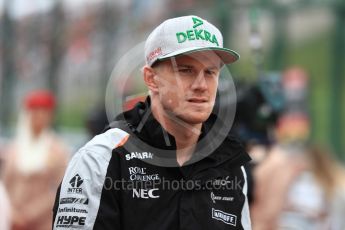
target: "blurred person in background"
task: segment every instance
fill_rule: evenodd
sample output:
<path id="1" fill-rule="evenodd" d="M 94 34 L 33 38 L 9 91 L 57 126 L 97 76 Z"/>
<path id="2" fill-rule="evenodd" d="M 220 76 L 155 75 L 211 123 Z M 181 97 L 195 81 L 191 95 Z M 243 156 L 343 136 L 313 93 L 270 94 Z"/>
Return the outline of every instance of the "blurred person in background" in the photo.
<path id="1" fill-rule="evenodd" d="M 248 196 L 249 206 L 253 201 L 254 197 L 255 181 L 253 177 L 253 171 L 266 157 L 273 140 L 270 134 L 275 124 L 283 105 L 280 76 L 274 73 L 275 74 L 267 74 L 261 77 L 255 82 L 237 82 L 236 85 L 237 97 L 236 114 L 231 132 L 240 139 L 252 159 L 249 164 L 245 165 L 247 171 L 248 183 Z"/>
<path id="2" fill-rule="evenodd" d="M 0 230 L 10 230 L 11 216 L 11 209 L 8 195 L 3 182 L 2 173 L 3 159 L 2 144 L 0 141 L 0 208 Z"/>
<path id="3" fill-rule="evenodd" d="M 344 188 L 344 172 L 340 164 L 335 161 L 328 152 L 313 146 L 309 142 L 311 128 L 307 109 L 307 100 L 308 78 L 306 73 L 302 68 L 294 67 L 286 70 L 282 77 L 282 87 L 284 94 L 284 112 L 277 121 L 274 132 L 276 141 L 268 152 L 266 158 L 254 169 L 254 178 L 256 185 L 254 193 L 254 201 L 251 209 L 253 229 L 257 230 L 284 229 L 322 230 L 326 229 L 339 230 L 345 229 L 345 223 L 342 216 L 345 207 Z"/>
<path id="4" fill-rule="evenodd" d="M 38 90 L 30 93 L 25 97 L 24 104 L 24 111 L 19 116 L 17 135 L 14 140 L 6 150 L 6 158 L 4 168 L 4 182 L 9 195 L 12 208 L 12 230 L 46 230 L 51 228 L 52 212 L 56 189 L 62 178 L 69 156 L 68 152 L 65 146 L 50 128 L 53 117 L 55 105 L 55 98 L 51 92 L 44 90 Z"/>
<path id="5" fill-rule="evenodd" d="M 0 230 L 10 230 L 11 222 L 11 209 L 9 200 L 7 192 L 5 188 L 2 180 L 0 180 L 0 221 Z"/>
<path id="6" fill-rule="evenodd" d="M 340 165 L 336 162 L 328 152 L 318 147 L 311 147 L 305 151 L 302 160 L 304 163 L 304 167 L 289 187 L 278 221 L 278 225 L 280 229 L 288 228 L 318 230 L 328 229 L 335 230 L 341 230 L 345 229 L 344 211 L 345 209 L 345 175 L 343 170 Z"/>
<path id="7" fill-rule="evenodd" d="M 305 117 L 295 114 L 283 117 L 278 123 L 277 132 L 279 140 L 279 144 L 274 145 L 268 154 L 268 157 L 254 171 L 256 186 L 254 203 L 251 209 L 253 228 L 259 230 L 282 229 L 325 230 L 323 229 L 341 230 L 345 229 L 345 222 L 343 216 L 345 205 L 345 190 L 344 171 L 339 163 L 334 160 L 328 152 L 316 147 L 303 144 L 301 140 L 304 134 L 307 134 L 309 128 Z M 299 141 L 295 141 L 297 136 Z"/>

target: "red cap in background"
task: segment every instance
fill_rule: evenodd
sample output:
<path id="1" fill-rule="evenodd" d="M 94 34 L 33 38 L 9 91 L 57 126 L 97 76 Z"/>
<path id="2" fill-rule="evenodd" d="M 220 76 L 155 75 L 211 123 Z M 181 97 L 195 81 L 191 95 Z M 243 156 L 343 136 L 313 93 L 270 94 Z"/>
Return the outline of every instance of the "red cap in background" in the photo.
<path id="1" fill-rule="evenodd" d="M 56 103 L 54 95 L 49 91 L 47 90 L 35 90 L 26 95 L 24 101 L 24 105 L 26 109 L 44 108 L 53 110 L 55 107 Z"/>

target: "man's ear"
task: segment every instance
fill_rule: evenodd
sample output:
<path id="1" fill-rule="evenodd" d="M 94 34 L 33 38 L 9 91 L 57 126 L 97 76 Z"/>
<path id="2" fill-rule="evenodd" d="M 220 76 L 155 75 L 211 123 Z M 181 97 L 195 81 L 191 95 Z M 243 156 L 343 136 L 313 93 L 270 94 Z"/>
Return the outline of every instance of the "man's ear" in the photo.
<path id="1" fill-rule="evenodd" d="M 144 81 L 150 91 L 154 92 L 158 92 L 158 88 L 157 75 L 156 71 L 151 67 L 149 66 L 145 66 L 144 65 L 143 70 Z"/>

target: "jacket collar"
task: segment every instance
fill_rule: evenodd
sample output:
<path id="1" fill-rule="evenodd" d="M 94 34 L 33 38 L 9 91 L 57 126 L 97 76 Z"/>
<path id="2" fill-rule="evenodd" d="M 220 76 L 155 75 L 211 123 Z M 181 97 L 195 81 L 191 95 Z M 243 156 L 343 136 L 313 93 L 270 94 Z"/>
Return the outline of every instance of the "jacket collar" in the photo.
<path id="1" fill-rule="evenodd" d="M 164 129 L 154 117 L 151 111 L 151 102 L 149 97 L 147 97 L 146 101 L 137 103 L 134 108 L 117 116 L 116 120 L 125 120 L 128 126 L 136 137 L 148 144 L 156 148 L 167 150 L 176 150 L 176 145 L 175 138 Z M 229 135 L 227 135 L 222 143 L 209 155 L 198 162 L 197 167 L 193 171 L 200 172 L 211 167 L 220 167 L 226 169 L 235 165 L 241 165 L 250 160 L 250 158 L 239 141 Z M 213 113 L 206 122 L 202 126 L 202 130 L 199 140 L 213 135 L 207 135 L 210 131 L 217 118 Z M 197 147 L 193 157 L 196 157 L 200 149 Z M 211 146 L 212 139 L 208 140 Z"/>

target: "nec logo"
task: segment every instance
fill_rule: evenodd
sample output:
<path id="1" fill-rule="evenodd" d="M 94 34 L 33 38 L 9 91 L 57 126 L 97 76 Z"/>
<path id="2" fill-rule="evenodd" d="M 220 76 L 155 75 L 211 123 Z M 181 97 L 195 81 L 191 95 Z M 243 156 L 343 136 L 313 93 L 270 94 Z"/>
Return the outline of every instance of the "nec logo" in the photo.
<path id="1" fill-rule="evenodd" d="M 57 227 L 64 227 L 77 224 L 77 225 L 82 226 L 86 225 L 85 224 L 86 217 L 72 216 L 59 216 L 57 220 Z"/>
<path id="2" fill-rule="evenodd" d="M 156 194 L 155 196 L 154 192 L 159 190 L 157 189 L 133 189 L 133 198 L 141 198 L 145 199 L 154 198 L 159 198 L 159 195 Z"/>
<path id="3" fill-rule="evenodd" d="M 71 186 L 71 188 L 68 188 L 68 193 L 74 193 L 81 194 L 82 192 L 82 188 L 80 188 L 81 184 L 82 186 L 83 180 L 79 175 L 80 174 L 76 174 L 69 182 L 69 183 Z"/>

